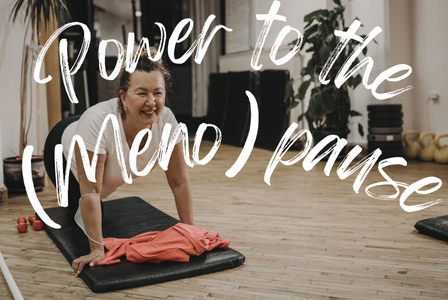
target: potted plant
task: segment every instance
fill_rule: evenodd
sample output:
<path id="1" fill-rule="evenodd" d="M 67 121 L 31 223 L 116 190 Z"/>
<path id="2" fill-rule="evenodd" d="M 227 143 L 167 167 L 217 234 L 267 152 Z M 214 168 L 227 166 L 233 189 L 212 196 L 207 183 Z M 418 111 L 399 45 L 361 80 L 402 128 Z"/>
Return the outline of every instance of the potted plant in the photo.
<path id="1" fill-rule="evenodd" d="M 339 42 L 339 38 L 334 35 L 335 30 L 347 31 L 344 16 L 345 7 L 341 4 L 340 0 L 333 0 L 336 5 L 333 10 L 322 9 L 312 12 L 304 17 L 304 21 L 307 22 L 303 37 L 303 45 L 309 45 L 306 51 L 313 55 L 301 72 L 302 81 L 296 94 L 293 89 L 294 77 L 287 83 L 285 101 L 288 106 L 288 112 L 304 100 L 306 92 L 311 88 L 311 95 L 307 111 L 302 113 L 298 118 L 298 123 L 305 117 L 316 144 L 326 136 L 331 134 L 335 134 L 345 139 L 350 131 L 348 125 L 351 117 L 360 116 L 359 112 L 352 110 L 349 95 L 349 88 L 356 88 L 362 81 L 361 75 L 351 77 L 338 89 L 335 85 L 334 80 L 339 70 L 358 43 L 352 39 L 336 60 L 327 77 L 331 81 L 325 85 L 321 84 L 318 77 L 326 61 Z M 363 127 L 358 122 L 358 132 L 364 137 Z M 363 55 L 367 53 L 367 48 L 363 49 Z M 358 57 L 353 64 L 359 62 Z M 340 152 L 343 158 L 344 153 Z M 291 43 L 295 44 L 297 40 Z"/>
<path id="2" fill-rule="evenodd" d="M 66 0 L 16 0 L 10 14 L 13 23 L 17 18 L 22 16 L 19 12 L 24 9 L 24 15 L 23 22 L 26 27 L 21 73 L 20 98 L 20 106 L 21 110 L 20 117 L 20 124 L 19 155 L 16 157 L 11 157 L 3 159 L 5 185 L 10 191 L 25 192 L 22 176 L 21 160 L 24 149 L 27 145 L 28 134 L 31 123 L 31 115 L 27 114 L 32 111 L 32 101 L 28 101 L 34 96 L 31 83 L 32 79 L 32 69 L 33 63 L 37 55 L 37 50 L 40 43 L 45 41 L 39 41 L 39 26 L 46 26 L 51 22 L 57 22 L 58 25 L 64 24 L 64 19 L 69 18 L 69 13 L 65 4 Z M 45 169 L 42 156 L 34 156 L 32 160 L 32 176 L 36 190 L 41 190 L 44 186 Z"/>

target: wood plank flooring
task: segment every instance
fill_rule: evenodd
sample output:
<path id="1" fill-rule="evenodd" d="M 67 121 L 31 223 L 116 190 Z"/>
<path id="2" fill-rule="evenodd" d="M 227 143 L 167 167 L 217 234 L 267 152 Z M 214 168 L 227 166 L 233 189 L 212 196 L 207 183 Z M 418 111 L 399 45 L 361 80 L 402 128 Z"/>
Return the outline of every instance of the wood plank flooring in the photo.
<path id="1" fill-rule="evenodd" d="M 205 166 L 197 165 L 189 171 L 194 201 L 195 224 L 231 240 L 231 247 L 245 255 L 247 261 L 238 268 L 191 278 L 95 295 L 80 278 L 75 278 L 71 267 L 44 231 L 35 232 L 32 228 L 26 234 L 19 234 L 16 229 L 16 218 L 20 215 L 28 216 L 34 211 L 25 195 L 11 195 L 8 201 L 0 204 L 0 250 L 25 299 L 226 299 L 448 299 L 448 243 L 419 234 L 413 226 L 419 220 L 448 214 L 448 165 L 410 161 L 406 167 L 394 166 L 384 169 L 395 180 L 410 184 L 429 175 L 438 177 L 445 183 L 438 191 L 427 195 L 413 194 L 405 204 L 414 205 L 441 198 L 442 203 L 417 212 L 409 213 L 401 209 L 398 199 L 391 201 L 376 200 L 367 196 L 363 189 L 369 184 L 384 180 L 375 165 L 357 195 L 351 188 L 358 172 L 341 181 L 336 173 L 337 163 L 328 177 L 323 172 L 325 163 L 319 163 L 308 173 L 302 168 L 302 161 L 292 166 L 279 165 L 274 172 L 269 186 L 262 180 L 273 151 L 254 149 L 248 162 L 235 178 L 226 178 L 225 173 L 237 158 L 242 149 L 222 144 L 214 159 Z M 111 199 L 137 195 L 167 213 L 177 218 L 173 197 L 162 170 L 157 166 L 149 175 L 121 188 Z M 50 184 L 38 196 L 44 208 L 57 206 L 55 190 Z M 0 299 L 13 299 L 3 276 L 0 276 Z M 393 194 L 394 190 L 389 186 L 374 189 L 378 194 Z M 202 158 L 213 144 L 203 141 L 201 151 Z M 293 152 L 287 154 L 285 159 L 295 156 Z"/>

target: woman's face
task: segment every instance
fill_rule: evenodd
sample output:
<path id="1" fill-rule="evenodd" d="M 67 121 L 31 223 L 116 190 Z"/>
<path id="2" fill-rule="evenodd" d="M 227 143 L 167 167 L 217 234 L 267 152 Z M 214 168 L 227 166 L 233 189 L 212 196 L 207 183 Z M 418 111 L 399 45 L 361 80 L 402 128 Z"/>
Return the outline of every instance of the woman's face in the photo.
<path id="1" fill-rule="evenodd" d="M 130 76 L 130 82 L 127 92 L 120 90 L 120 96 L 124 106 L 126 115 L 126 122 L 138 128 L 151 128 L 152 124 L 158 121 L 165 104 L 165 95 L 166 95 L 164 78 L 160 71 L 153 71 L 149 72 L 139 71 L 134 71 Z"/>

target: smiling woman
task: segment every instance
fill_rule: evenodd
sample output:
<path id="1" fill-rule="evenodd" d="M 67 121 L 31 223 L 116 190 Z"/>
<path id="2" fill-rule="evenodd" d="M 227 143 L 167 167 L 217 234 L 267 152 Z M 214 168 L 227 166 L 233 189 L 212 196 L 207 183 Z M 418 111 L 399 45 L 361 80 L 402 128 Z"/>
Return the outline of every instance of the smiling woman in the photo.
<path id="1" fill-rule="evenodd" d="M 124 128 L 129 147 L 131 146 L 136 135 L 139 131 L 146 128 L 151 129 L 152 125 L 158 121 L 160 116 L 163 111 L 165 104 L 165 81 L 161 72 L 157 70 L 149 72 L 143 71 L 135 71 L 132 75 L 132 82 L 130 82 L 129 87 L 122 87 L 119 92 L 120 98 L 119 104 L 126 113 L 122 114 Z"/>
<path id="2" fill-rule="evenodd" d="M 134 72 L 130 73 L 122 68 L 119 79 L 120 87 L 118 93 L 119 97 L 99 103 L 85 111 L 79 119 L 63 120 L 49 134 L 45 147 L 46 167 L 50 177 L 55 185 L 53 152 L 56 144 L 62 143 L 64 150 L 64 156 L 67 160 L 73 136 L 78 135 L 83 139 L 90 161 L 93 159 L 99 133 L 104 120 L 111 114 L 115 116 L 118 121 L 118 126 L 108 126 L 103 133 L 99 145 L 95 176 L 96 182 L 92 182 L 88 179 L 79 148 L 75 146 L 75 159 L 71 160 L 68 199 L 68 210 L 70 214 L 84 231 L 89 240 L 91 252 L 74 260 L 72 265 L 77 277 L 86 264 L 93 266 L 104 258 L 104 247 L 101 227 L 103 211 L 101 199 L 107 197 L 120 188 L 125 182 L 122 176 L 120 163 L 124 161 L 128 170 L 130 169 L 129 162 L 130 151 L 135 137 L 142 129 L 149 129 L 151 133 L 149 146 L 146 151 L 138 156 L 136 164 L 139 169 L 143 169 L 156 151 L 161 139 L 165 124 L 171 123 L 171 136 L 178 124 L 171 110 L 165 106 L 167 91 L 170 85 L 170 75 L 161 60 L 155 61 L 149 60 L 147 51 L 142 51 L 139 55 L 138 63 Z M 192 200 L 187 170 L 183 155 L 183 146 L 179 135 L 166 171 L 167 181 L 173 193 L 181 222 L 193 225 L 193 217 Z M 148 138 L 147 133 L 140 143 L 140 150 L 144 147 Z M 116 147 L 116 138 L 121 139 L 122 147 Z M 114 134 L 114 130 L 119 130 L 119 135 Z M 133 178 L 138 177 L 132 173 Z"/>

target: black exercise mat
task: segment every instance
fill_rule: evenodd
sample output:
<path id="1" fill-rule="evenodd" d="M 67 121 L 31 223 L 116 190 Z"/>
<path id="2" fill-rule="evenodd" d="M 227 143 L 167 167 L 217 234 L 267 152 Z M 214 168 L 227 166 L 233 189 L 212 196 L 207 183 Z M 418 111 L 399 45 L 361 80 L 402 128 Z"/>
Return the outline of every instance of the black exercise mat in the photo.
<path id="1" fill-rule="evenodd" d="M 224 249 L 219 248 L 211 251 L 206 251 L 199 256 L 191 256 L 189 263 L 182 262 L 138 263 L 129 262 L 123 255 L 120 263 L 107 266 L 84 267 L 80 275 L 88 287 L 94 292 L 103 292 L 157 283 L 199 275 L 237 267 L 243 263 L 245 258 L 242 254 L 230 248 Z M 176 224 L 177 220 L 154 207 L 138 197 L 130 197 L 104 202 L 103 237 L 130 238 L 142 233 L 153 231 L 163 231 Z M 54 229 L 44 225 L 44 229 L 70 264 L 75 259 L 90 252 L 88 240 L 83 232 L 69 215 L 65 208 L 57 207 L 45 209 L 50 218 L 61 225 L 61 229 Z"/>
<path id="2" fill-rule="evenodd" d="M 443 240 L 448 242 L 448 216 L 443 216 L 439 217 L 426 219 L 419 221 L 415 224 L 415 228 L 421 233 L 437 239 Z"/>

